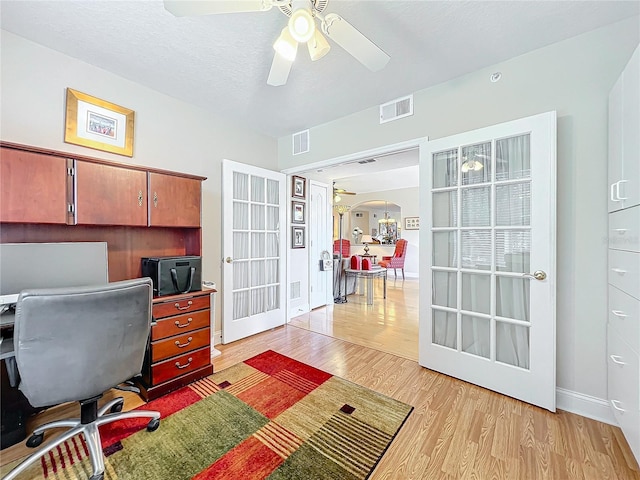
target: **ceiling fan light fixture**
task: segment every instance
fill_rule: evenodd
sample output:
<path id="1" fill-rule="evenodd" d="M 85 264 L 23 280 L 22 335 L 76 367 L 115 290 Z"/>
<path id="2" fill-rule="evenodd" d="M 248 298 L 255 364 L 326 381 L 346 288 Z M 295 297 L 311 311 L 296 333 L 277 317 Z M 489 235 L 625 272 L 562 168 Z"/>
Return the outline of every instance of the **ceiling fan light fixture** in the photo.
<path id="1" fill-rule="evenodd" d="M 339 203 L 342 199 L 339 194 L 335 193 L 337 194 L 334 194 L 334 203 Z"/>
<path id="2" fill-rule="evenodd" d="M 291 35 L 295 40 L 301 43 L 306 43 L 312 38 L 316 29 L 315 26 L 315 22 L 312 14 L 309 0 L 292 0 L 292 13 L 288 23 L 288 27 Z"/>
<path id="3" fill-rule="evenodd" d="M 278 38 L 275 42 L 273 46 L 274 50 L 281 56 L 285 59 L 291 62 L 295 60 L 297 53 L 298 43 L 291 35 L 288 27 L 285 27 Z"/>
<path id="4" fill-rule="evenodd" d="M 325 56 L 330 50 L 330 46 L 326 39 L 318 29 L 315 29 L 314 35 L 307 43 L 309 54 L 312 61 L 318 60 Z"/>

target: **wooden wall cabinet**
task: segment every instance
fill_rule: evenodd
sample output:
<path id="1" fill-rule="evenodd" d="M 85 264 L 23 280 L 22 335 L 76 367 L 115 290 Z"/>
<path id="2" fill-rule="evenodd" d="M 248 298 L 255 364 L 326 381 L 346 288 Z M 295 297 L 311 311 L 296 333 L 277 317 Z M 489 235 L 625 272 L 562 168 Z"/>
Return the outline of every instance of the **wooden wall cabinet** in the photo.
<path id="1" fill-rule="evenodd" d="M 149 226 L 162 226 L 199 227 L 201 223 L 201 188 L 200 181 L 188 178 L 173 176 L 159 173 L 149 172 L 149 209 L 150 215 Z"/>
<path id="2" fill-rule="evenodd" d="M 83 161 L 75 161 L 75 217 L 77 225 L 105 225 L 148 226 L 147 183 L 147 173 L 142 171 Z"/>
<path id="3" fill-rule="evenodd" d="M 0 166 L 0 222 L 55 224 L 66 224 L 68 211 L 67 190 L 68 175 L 67 166 L 67 159 L 63 157 L 56 157 L 27 151 L 2 148 Z"/>

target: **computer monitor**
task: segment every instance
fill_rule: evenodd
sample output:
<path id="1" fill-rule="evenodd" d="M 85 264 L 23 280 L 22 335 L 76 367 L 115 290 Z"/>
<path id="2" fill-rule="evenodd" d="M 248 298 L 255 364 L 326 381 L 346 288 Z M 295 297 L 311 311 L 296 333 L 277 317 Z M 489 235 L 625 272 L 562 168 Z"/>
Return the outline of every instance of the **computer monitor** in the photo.
<path id="1" fill-rule="evenodd" d="M 8 303 L 24 289 L 62 287 L 88 285 L 96 285 L 108 283 L 108 269 L 107 242 L 64 242 L 62 243 L 6 243 L 0 244 L 0 293 L 2 303 Z"/>

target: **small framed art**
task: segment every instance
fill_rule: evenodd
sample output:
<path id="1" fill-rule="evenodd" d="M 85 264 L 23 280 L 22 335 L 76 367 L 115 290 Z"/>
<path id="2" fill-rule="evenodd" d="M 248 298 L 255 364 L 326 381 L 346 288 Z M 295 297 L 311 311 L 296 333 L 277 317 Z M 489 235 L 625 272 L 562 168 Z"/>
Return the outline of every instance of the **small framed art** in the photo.
<path id="1" fill-rule="evenodd" d="M 297 201 L 292 201 L 292 223 L 300 223 L 305 224 L 305 203 Z"/>
<path id="2" fill-rule="evenodd" d="M 419 230 L 419 217 L 405 217 L 405 227 L 404 225 L 405 230 Z"/>
<path id="3" fill-rule="evenodd" d="M 306 179 L 302 177 L 297 176 L 293 175 L 292 178 L 292 196 L 298 198 L 306 198 Z"/>
<path id="4" fill-rule="evenodd" d="M 292 226 L 292 248 L 305 248 L 305 227 L 297 226 Z"/>

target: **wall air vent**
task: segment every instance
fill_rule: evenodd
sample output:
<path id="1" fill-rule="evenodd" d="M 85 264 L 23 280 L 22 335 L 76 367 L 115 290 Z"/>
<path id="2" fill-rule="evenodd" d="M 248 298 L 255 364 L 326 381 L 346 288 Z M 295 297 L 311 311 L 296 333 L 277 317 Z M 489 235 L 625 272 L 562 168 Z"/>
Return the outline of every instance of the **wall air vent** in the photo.
<path id="1" fill-rule="evenodd" d="M 309 152 L 310 148 L 309 133 L 309 129 L 296 133 L 292 134 L 293 144 L 293 155 L 296 155 Z"/>
<path id="2" fill-rule="evenodd" d="M 291 300 L 300 298 L 301 296 L 301 282 L 299 281 L 295 281 L 290 284 L 290 298 Z"/>
<path id="3" fill-rule="evenodd" d="M 386 123 L 394 120 L 413 115 L 413 94 L 405 97 L 399 98 L 387 103 L 380 105 L 380 124 Z"/>

